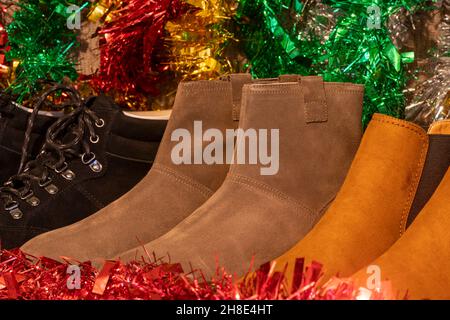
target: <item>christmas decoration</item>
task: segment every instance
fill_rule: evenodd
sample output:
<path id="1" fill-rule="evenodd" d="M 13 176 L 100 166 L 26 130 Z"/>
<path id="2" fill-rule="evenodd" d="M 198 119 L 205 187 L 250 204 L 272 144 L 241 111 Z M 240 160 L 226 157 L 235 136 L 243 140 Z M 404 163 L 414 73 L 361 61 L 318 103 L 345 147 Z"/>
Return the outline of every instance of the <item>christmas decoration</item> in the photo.
<path id="1" fill-rule="evenodd" d="M 17 102 L 21 102 L 27 97 L 41 89 L 41 80 L 48 80 L 60 82 L 66 77 L 72 80 L 77 78 L 73 56 L 73 50 L 77 43 L 76 38 L 76 30 L 68 27 L 68 22 L 76 12 L 69 11 L 67 6 L 76 5 L 81 10 L 87 4 L 81 0 L 72 0 L 68 2 L 64 0 L 54 0 L 45 2 L 34 0 L 23 0 L 16 3 L 19 8 L 14 13 L 12 22 L 7 26 L 9 51 L 5 55 L 9 61 L 18 61 L 14 82 L 10 86 L 11 92 L 18 95 Z"/>
<path id="2" fill-rule="evenodd" d="M 178 264 L 167 264 L 153 257 L 154 262 L 146 263 L 135 261 L 126 265 L 113 261 L 106 261 L 101 270 L 96 270 L 90 262 L 81 263 L 67 259 L 66 264 L 46 258 L 35 259 L 17 250 L 11 251 L 2 250 L 0 258 L 0 299 L 53 300 L 145 299 L 164 300 L 184 299 L 207 300 L 229 300 L 233 299 L 244 300 L 267 299 L 314 300 L 361 299 L 380 299 L 392 296 L 391 292 L 368 291 L 355 288 L 351 281 L 333 279 L 324 285 L 319 285 L 322 267 L 319 263 L 315 263 L 303 269 L 302 259 L 298 260 L 295 276 L 297 285 L 294 290 L 285 289 L 282 273 L 272 273 L 268 265 L 263 266 L 257 273 L 255 277 L 247 278 L 239 284 L 234 281 L 233 277 L 220 268 L 217 268 L 217 274 L 207 282 L 199 269 L 184 272 Z"/>
<path id="3" fill-rule="evenodd" d="M 230 31 L 228 26 L 235 12 L 235 1 L 221 0 L 187 0 L 185 1 L 193 6 L 184 14 L 177 19 L 168 22 L 165 28 L 168 33 L 166 40 L 170 48 L 170 63 L 171 69 L 175 71 L 176 75 L 183 80 L 213 79 L 232 71 L 232 63 L 227 56 L 224 51 L 230 41 L 235 41 L 234 36 Z"/>
<path id="4" fill-rule="evenodd" d="M 261 0 L 255 1 L 242 0 L 238 13 L 238 18 L 241 25 L 241 36 L 244 42 L 243 49 L 248 56 L 252 73 L 259 77 L 273 77 L 283 73 L 320 74 L 328 81 L 363 83 L 366 88 L 365 108 L 362 121 L 367 124 L 373 113 L 378 112 L 399 117 L 403 117 L 404 99 L 403 90 L 406 86 L 407 76 L 404 65 L 414 60 L 414 52 L 400 53 L 392 41 L 387 27 L 389 18 L 404 8 L 408 12 L 415 12 L 425 7 L 425 0 L 389 1 L 378 1 L 374 3 L 362 0 L 358 1 L 336 0 L 312 1 L 313 5 L 299 1 L 276 0 L 268 1 Z M 298 31 L 299 29 L 308 31 L 306 35 Z"/>
<path id="5" fill-rule="evenodd" d="M 110 22 L 105 23 L 99 32 L 102 37 L 100 51 L 100 69 L 97 76 L 93 80 L 94 87 L 115 97 L 116 101 L 122 106 L 131 109 L 139 110 L 151 108 L 152 98 L 161 94 L 161 89 L 157 86 L 167 77 L 168 65 L 161 64 L 159 58 L 165 50 L 162 37 L 166 22 L 175 17 L 182 11 L 183 5 L 179 0 L 148 1 L 144 0 L 131 0 L 122 6 L 119 11 L 109 13 L 112 17 Z"/>
<path id="6" fill-rule="evenodd" d="M 450 0 L 445 0 L 440 3 L 441 15 L 442 17 L 437 27 L 437 36 L 436 46 L 432 51 L 434 57 L 423 59 L 420 66 L 420 72 L 417 80 L 411 84 L 407 91 L 411 98 L 405 109 L 406 119 L 414 122 L 426 129 L 435 121 L 450 118 Z"/>
<path id="7" fill-rule="evenodd" d="M 412 101 L 406 106 L 406 118 L 420 125 L 426 129 L 434 122 L 436 121 L 450 118 L 450 57 L 442 57 L 438 59 L 431 59 L 430 66 L 433 70 L 432 76 L 417 85 L 411 89 L 411 93 L 413 96 Z"/>
<path id="8" fill-rule="evenodd" d="M 82 78 L 79 87 L 88 94 L 104 92 L 113 96 L 121 106 L 134 110 L 171 108 L 177 84 L 181 80 L 211 79 L 227 73 L 250 70 L 256 77 L 272 77 L 288 73 L 323 75 L 327 81 L 355 82 L 366 85 L 366 100 L 363 121 L 367 123 L 372 113 L 380 112 L 400 117 L 404 116 L 405 96 L 404 90 L 409 76 L 405 67 L 417 54 L 420 58 L 426 50 L 412 46 L 416 29 L 416 14 L 437 4 L 443 17 L 440 26 L 442 36 L 437 43 L 440 59 L 449 48 L 448 0 L 433 1 L 419 0 L 398 1 L 300 0 L 164 0 L 156 2 L 142 0 L 56 1 L 18 0 L 14 19 L 7 28 L 11 50 L 7 54 L 4 46 L 0 55 L 5 54 L 9 64 L 2 64 L 3 76 L 16 77 L 11 86 L 12 92 L 19 95 L 19 102 L 41 89 L 40 81 Z M 79 14 L 84 8 L 81 31 L 68 27 L 67 23 L 74 14 Z M 101 42 L 99 57 L 89 51 L 97 49 L 99 37 Z M 71 4 L 79 6 L 78 12 L 67 10 Z M 82 39 L 83 55 L 76 51 Z M 88 45 L 96 48 L 84 48 Z"/>
<path id="9" fill-rule="evenodd" d="M 5 28 L 7 11 L 9 6 L 0 5 L 0 88 L 5 89 L 9 84 L 12 74 L 12 66 L 14 65 L 6 60 L 6 52 L 9 50 L 7 42 L 8 40 L 8 36 Z"/>
<path id="10" fill-rule="evenodd" d="M 241 46 L 249 61 L 247 66 L 256 77 L 275 77 L 281 74 L 297 74 L 308 75 L 311 71 L 312 59 L 316 59 L 321 52 L 321 39 L 325 40 L 329 34 L 334 23 L 334 19 L 331 14 L 331 10 L 323 4 L 309 1 L 305 5 L 299 0 L 290 1 L 282 0 L 273 0 L 269 1 L 261 0 L 252 1 L 248 0 L 240 0 L 236 18 L 238 25 L 236 33 L 241 40 Z"/>

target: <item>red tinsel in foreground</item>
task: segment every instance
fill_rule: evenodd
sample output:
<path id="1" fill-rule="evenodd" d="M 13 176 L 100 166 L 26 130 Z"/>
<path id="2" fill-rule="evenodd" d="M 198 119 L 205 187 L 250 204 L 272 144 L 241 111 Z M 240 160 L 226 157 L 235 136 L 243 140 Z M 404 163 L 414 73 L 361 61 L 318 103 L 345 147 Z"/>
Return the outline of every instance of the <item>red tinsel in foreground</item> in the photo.
<path id="1" fill-rule="evenodd" d="M 176 299 L 217 300 L 242 299 L 253 300 L 265 299 L 314 300 L 357 299 L 383 299 L 383 294 L 357 290 L 350 281 L 333 279 L 323 286 L 317 284 L 321 276 L 322 266 L 316 262 L 303 269 L 303 260 L 298 260 L 294 282 L 294 291 L 285 290 L 282 273 L 272 273 L 268 264 L 264 266 L 252 277 L 237 285 L 232 276 L 218 268 L 216 275 L 207 281 L 199 271 L 184 273 L 179 264 L 174 264 L 133 262 L 126 265 L 113 261 L 107 261 L 99 272 L 88 262 L 77 264 L 75 268 L 69 267 L 73 261 L 62 263 L 46 258 L 36 259 L 25 254 L 18 250 L 10 251 L 3 250 L 0 256 L 0 299 L 38 299 L 42 300 L 75 299 L 91 300 L 96 299 L 161 299 L 172 300 Z M 77 271 L 80 272 L 77 280 Z"/>

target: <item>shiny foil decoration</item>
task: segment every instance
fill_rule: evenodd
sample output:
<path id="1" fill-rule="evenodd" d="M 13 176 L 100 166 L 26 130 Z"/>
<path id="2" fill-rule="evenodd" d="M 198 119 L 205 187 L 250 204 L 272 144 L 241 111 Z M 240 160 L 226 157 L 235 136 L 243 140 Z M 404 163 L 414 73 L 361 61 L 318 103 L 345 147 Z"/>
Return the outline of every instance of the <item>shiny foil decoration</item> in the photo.
<path id="1" fill-rule="evenodd" d="M 406 119 L 416 123 L 426 129 L 435 121 L 446 119 L 450 119 L 450 57 L 441 57 L 432 63 L 433 69 L 434 70 L 433 75 L 410 90 L 413 96 L 412 101 L 406 106 Z"/>
<path id="2" fill-rule="evenodd" d="M 245 278 L 243 282 L 238 282 L 222 268 L 218 268 L 215 277 L 206 279 L 200 270 L 183 271 L 180 264 L 168 264 L 154 257 L 148 257 L 152 262 L 133 261 L 125 265 L 117 261 L 106 261 L 99 271 L 89 262 L 80 263 L 66 258 L 65 264 L 48 258 L 35 259 L 18 250 L 9 251 L 3 250 L 0 254 L 0 299 L 49 300 L 128 300 L 132 299 L 147 300 L 256 300 L 327 300 L 396 298 L 390 290 L 373 292 L 356 288 L 350 279 L 332 279 L 324 285 L 318 285 L 322 275 L 322 265 L 315 263 L 305 267 L 303 258 L 296 261 L 294 288 L 285 288 L 283 274 L 271 272 L 270 265 L 264 265 L 254 274 Z M 77 273 L 75 266 L 79 268 L 79 278 L 74 277 Z"/>
<path id="3" fill-rule="evenodd" d="M 235 15 L 236 7 L 236 1 L 224 0 L 184 0 L 190 6 L 186 13 L 176 19 L 169 21 L 165 27 L 167 34 L 166 39 L 170 52 L 169 60 L 170 67 L 175 73 L 178 78 L 182 80 L 202 80 L 214 79 L 224 74 L 232 72 L 232 63 L 225 53 L 225 49 L 229 43 L 236 40 L 233 34 L 229 29 L 229 25 Z"/>
<path id="4" fill-rule="evenodd" d="M 240 32 L 238 36 L 241 41 L 243 49 L 248 58 L 250 71 L 257 77 L 272 77 L 287 73 L 295 73 L 305 75 L 322 75 L 326 81 L 348 82 L 364 84 L 366 89 L 363 117 L 364 125 L 369 122 L 373 113 L 377 112 L 398 117 L 404 117 L 405 98 L 404 92 L 409 76 L 405 67 L 414 60 L 414 52 L 398 48 L 392 40 L 388 22 L 393 15 L 397 15 L 398 21 L 403 21 L 402 15 L 411 15 L 425 8 L 428 1 L 422 0 L 389 1 L 311 0 L 307 1 L 293 0 L 241 0 L 237 15 Z"/>
<path id="5" fill-rule="evenodd" d="M 442 11 L 442 20 L 438 28 L 440 34 L 437 45 L 438 51 L 438 55 L 450 57 L 450 0 L 443 0 L 441 9 Z"/>
<path id="6" fill-rule="evenodd" d="M 418 75 L 416 80 L 409 87 L 405 92 L 411 97 L 405 112 L 407 120 L 417 123 L 426 129 L 435 121 L 446 119 L 450 119 L 450 0 L 442 0 L 437 5 L 441 18 L 436 28 L 437 32 L 436 46 L 432 51 L 434 57 L 421 60 L 419 66 L 421 71 Z"/>
<path id="7" fill-rule="evenodd" d="M 255 77 L 276 77 L 281 74 L 298 74 L 307 75 L 311 73 L 311 67 L 314 61 L 322 51 L 321 47 L 324 41 L 329 35 L 334 24 L 334 18 L 330 8 L 317 0 L 303 2 L 299 0 L 240 0 L 236 19 L 238 26 L 236 33 L 241 42 L 241 49 L 246 55 L 249 61 L 247 67 Z"/>
<path id="8" fill-rule="evenodd" d="M 153 100 L 162 93 L 161 84 L 170 77 L 168 65 L 161 63 L 160 56 L 164 54 L 165 49 L 163 40 L 164 28 L 168 20 L 176 18 L 181 13 L 183 6 L 179 0 L 162 0 L 158 1 L 138 0 L 123 1 L 122 7 L 114 12 L 110 11 L 107 15 L 112 17 L 110 22 L 106 22 L 98 33 L 102 37 L 100 41 L 100 69 L 97 75 L 91 82 L 96 90 L 113 96 L 118 104 L 126 108 L 134 110 L 141 110 L 152 109 Z M 105 16 L 107 9 L 97 14 L 92 13 L 96 18 Z"/>
<path id="9" fill-rule="evenodd" d="M 78 76 L 75 67 L 74 49 L 77 45 L 77 30 L 67 28 L 67 21 L 71 14 L 66 11 L 68 5 L 77 5 L 82 8 L 89 3 L 81 0 L 54 0 L 45 2 L 29 0 L 22 0 L 16 3 L 17 7 L 13 15 L 13 20 L 7 27 L 9 49 L 6 54 L 6 59 L 16 64 L 15 77 L 9 88 L 12 93 L 18 96 L 17 102 L 21 103 L 25 99 L 41 89 L 40 83 L 44 80 L 60 82 L 65 78 L 75 80 Z"/>

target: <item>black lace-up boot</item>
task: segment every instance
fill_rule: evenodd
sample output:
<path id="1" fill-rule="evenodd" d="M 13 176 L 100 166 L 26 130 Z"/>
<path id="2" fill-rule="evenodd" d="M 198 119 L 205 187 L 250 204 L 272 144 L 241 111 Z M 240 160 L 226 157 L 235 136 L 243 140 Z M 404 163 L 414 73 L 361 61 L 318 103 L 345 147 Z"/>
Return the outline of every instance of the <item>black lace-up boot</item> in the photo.
<path id="1" fill-rule="evenodd" d="M 18 172 L 21 156 L 28 120 L 32 114 L 24 108 L 14 104 L 9 96 L 1 93 L 0 98 L 0 184 L 4 183 L 7 179 Z M 32 130 L 29 135 L 30 141 L 30 154 L 35 156 L 38 152 L 44 140 L 46 131 L 60 113 L 56 112 L 39 112 L 36 116 Z"/>
<path id="2" fill-rule="evenodd" d="M 166 125 L 166 120 L 151 120 L 128 117 L 108 98 L 103 96 L 93 97 L 83 101 L 74 89 L 69 89 L 73 112 L 60 118 L 50 126 L 47 132 L 44 145 L 36 158 L 24 164 L 20 173 L 10 178 L 0 190 L 0 237 L 2 249 L 9 249 L 18 247 L 28 240 L 41 233 L 68 225 L 85 218 L 113 201 L 131 189 L 149 170 L 155 156 Z"/>

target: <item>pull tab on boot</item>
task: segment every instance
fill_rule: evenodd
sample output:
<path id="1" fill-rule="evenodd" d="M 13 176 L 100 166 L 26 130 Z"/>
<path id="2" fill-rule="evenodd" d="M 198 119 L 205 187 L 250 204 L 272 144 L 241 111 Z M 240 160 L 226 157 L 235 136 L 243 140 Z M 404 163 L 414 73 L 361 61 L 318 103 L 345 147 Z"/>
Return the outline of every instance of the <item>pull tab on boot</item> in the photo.
<path id="1" fill-rule="evenodd" d="M 227 81 L 231 82 L 232 88 L 232 92 L 233 106 L 232 113 L 233 121 L 239 121 L 240 115 L 241 104 L 242 94 L 242 89 L 244 85 L 252 82 L 252 78 L 251 74 L 247 73 L 242 73 L 240 74 L 232 74 L 219 78 L 223 81 Z"/>
<path id="2" fill-rule="evenodd" d="M 323 78 L 318 76 L 310 76 L 306 77 L 301 77 L 301 85 L 303 89 L 305 117 L 307 123 L 320 123 L 328 121 L 328 110 L 325 90 Z"/>

